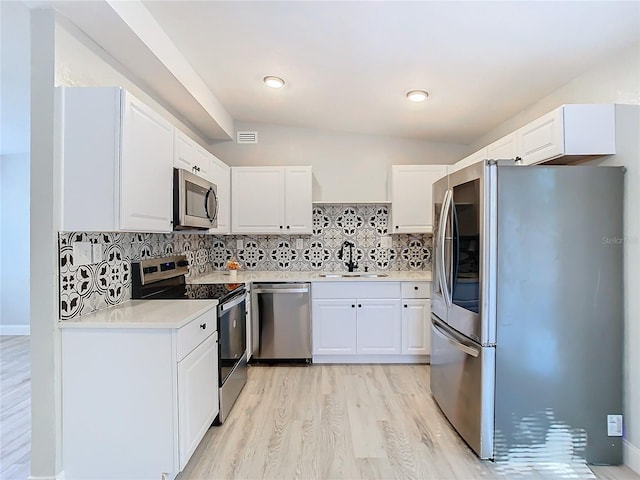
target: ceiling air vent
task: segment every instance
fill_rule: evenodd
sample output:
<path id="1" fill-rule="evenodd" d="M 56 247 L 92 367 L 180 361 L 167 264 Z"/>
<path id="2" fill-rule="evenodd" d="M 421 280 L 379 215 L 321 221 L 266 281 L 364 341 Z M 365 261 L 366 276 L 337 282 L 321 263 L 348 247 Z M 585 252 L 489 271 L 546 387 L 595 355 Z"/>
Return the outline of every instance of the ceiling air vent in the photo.
<path id="1" fill-rule="evenodd" d="M 237 144 L 258 144 L 258 131 L 237 131 Z"/>

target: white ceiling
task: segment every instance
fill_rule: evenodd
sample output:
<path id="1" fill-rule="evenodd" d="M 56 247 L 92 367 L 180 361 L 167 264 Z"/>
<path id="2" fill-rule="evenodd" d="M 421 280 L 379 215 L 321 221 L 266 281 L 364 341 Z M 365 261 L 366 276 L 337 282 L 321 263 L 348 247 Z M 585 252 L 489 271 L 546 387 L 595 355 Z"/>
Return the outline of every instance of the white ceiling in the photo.
<path id="1" fill-rule="evenodd" d="M 147 8 L 235 120 L 404 137 L 467 144 L 616 51 L 640 40 L 640 2 L 591 1 L 509 2 L 298 1 L 181 1 L 144 1 Z M 404 98 L 406 91 L 418 88 L 429 90 L 430 97 L 425 104 L 412 104 Z M 280 75 L 288 82 L 282 90 L 266 89 L 261 80 L 266 75 Z"/>

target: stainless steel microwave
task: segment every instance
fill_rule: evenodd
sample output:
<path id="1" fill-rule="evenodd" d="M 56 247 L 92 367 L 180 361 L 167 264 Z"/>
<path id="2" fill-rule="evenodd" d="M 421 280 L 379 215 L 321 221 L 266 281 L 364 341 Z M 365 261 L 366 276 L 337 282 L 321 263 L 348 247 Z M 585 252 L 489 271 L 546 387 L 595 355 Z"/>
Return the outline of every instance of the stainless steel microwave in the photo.
<path id="1" fill-rule="evenodd" d="M 216 185 L 203 178 L 183 169 L 174 168 L 173 189 L 173 222 L 174 230 L 208 229 L 217 227 L 218 202 Z"/>

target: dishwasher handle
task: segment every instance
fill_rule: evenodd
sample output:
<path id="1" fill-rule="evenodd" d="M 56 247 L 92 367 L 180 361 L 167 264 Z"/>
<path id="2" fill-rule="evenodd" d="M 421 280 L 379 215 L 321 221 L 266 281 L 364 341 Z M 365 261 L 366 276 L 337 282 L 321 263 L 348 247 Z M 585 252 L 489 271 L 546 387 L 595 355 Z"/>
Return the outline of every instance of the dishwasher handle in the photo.
<path id="1" fill-rule="evenodd" d="M 302 287 L 290 288 L 281 288 L 283 289 L 275 288 L 254 288 L 252 293 L 259 294 L 277 294 L 300 293 L 308 293 L 310 289 L 306 286 Z"/>

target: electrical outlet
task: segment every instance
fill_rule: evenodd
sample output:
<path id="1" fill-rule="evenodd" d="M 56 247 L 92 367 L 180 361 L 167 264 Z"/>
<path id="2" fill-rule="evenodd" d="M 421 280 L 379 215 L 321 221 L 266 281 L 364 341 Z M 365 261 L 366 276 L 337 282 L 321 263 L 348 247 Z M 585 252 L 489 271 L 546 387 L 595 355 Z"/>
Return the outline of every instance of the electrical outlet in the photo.
<path id="1" fill-rule="evenodd" d="M 623 415 L 607 415 L 607 426 L 608 436 L 614 436 L 621 437 L 623 434 Z"/>
<path id="2" fill-rule="evenodd" d="M 391 236 L 387 235 L 381 237 L 381 247 L 384 248 L 391 248 L 392 246 L 392 241 Z"/>
<path id="3" fill-rule="evenodd" d="M 92 244 L 92 263 L 96 264 L 102 262 L 104 258 L 104 254 L 103 245 L 101 244 L 95 243 L 97 244 Z"/>
<path id="4" fill-rule="evenodd" d="M 73 265 L 78 266 L 87 265 L 92 263 L 92 244 L 89 242 L 73 242 Z"/>
<path id="5" fill-rule="evenodd" d="M 304 244 L 303 239 L 296 239 L 295 246 L 296 249 L 300 250 L 304 248 Z"/>
<path id="6" fill-rule="evenodd" d="M 243 241 L 242 239 L 237 239 L 236 242 L 236 249 L 239 250 L 244 248 Z"/>

